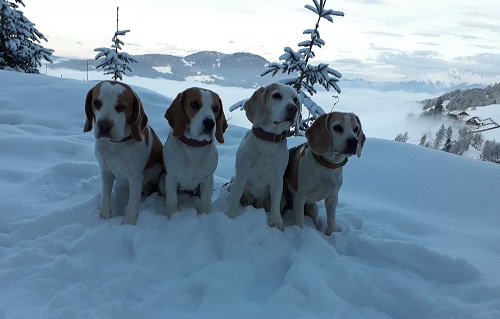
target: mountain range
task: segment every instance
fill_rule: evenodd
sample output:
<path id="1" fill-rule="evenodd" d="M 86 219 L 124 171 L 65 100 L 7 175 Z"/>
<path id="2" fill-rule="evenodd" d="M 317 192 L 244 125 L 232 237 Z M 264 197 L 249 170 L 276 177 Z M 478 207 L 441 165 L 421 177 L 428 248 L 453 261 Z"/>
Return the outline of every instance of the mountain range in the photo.
<path id="1" fill-rule="evenodd" d="M 129 75 L 153 78 L 161 78 L 179 81 L 189 80 L 204 83 L 211 83 L 223 86 L 231 86 L 248 88 L 261 86 L 270 82 L 270 75 L 260 77 L 269 61 L 259 55 L 241 52 L 230 54 L 226 54 L 214 51 L 202 51 L 183 57 L 161 54 L 148 54 L 133 56 L 138 62 L 131 65 L 132 71 Z M 368 88 L 383 91 L 401 91 L 435 93 L 442 93 L 450 90 L 472 88 L 481 88 L 500 81 L 500 76 L 490 77 L 468 71 L 464 72 L 456 69 L 451 69 L 444 72 L 430 74 L 416 78 L 405 78 L 400 81 L 373 81 L 357 78 L 342 77 L 340 81 L 340 87 L 353 88 Z M 54 63 L 47 66 L 52 69 L 62 68 L 83 71 L 94 71 L 100 61 L 93 59 L 79 59 L 55 58 Z M 273 81 L 279 80 L 288 76 L 281 74 L 275 74 Z"/>

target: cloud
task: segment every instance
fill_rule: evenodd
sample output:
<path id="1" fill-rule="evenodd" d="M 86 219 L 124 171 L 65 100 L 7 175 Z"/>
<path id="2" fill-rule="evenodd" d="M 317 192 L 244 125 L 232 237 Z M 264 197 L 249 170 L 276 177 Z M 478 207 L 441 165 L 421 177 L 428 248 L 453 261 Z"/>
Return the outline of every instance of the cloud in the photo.
<path id="1" fill-rule="evenodd" d="M 434 33 L 420 32 L 416 32 L 418 33 L 413 33 L 411 34 L 425 37 L 433 37 L 433 38 L 437 37 L 441 37 L 442 35 L 439 33 Z"/>
<path id="2" fill-rule="evenodd" d="M 409 52 L 399 51 L 386 51 L 379 54 L 376 59 L 377 67 L 381 69 L 390 70 L 395 74 L 399 74 L 403 76 L 408 74 L 417 75 L 440 72 L 444 70 L 457 69 L 464 71 L 468 71 L 475 72 L 480 74 L 493 76 L 499 73 L 495 71 L 500 69 L 500 54 L 484 53 L 468 56 L 458 57 L 450 61 L 441 58 L 438 52 L 430 50 L 422 50 Z"/>
<path id="3" fill-rule="evenodd" d="M 342 58 L 344 59 L 340 59 L 334 60 L 335 65 L 336 64 L 353 65 L 360 65 L 364 63 L 361 60 L 352 58 Z"/>
<path id="4" fill-rule="evenodd" d="M 471 46 L 473 46 L 483 49 L 493 50 L 497 50 L 498 48 L 494 46 L 483 45 L 477 44 L 471 44 Z"/>
<path id="5" fill-rule="evenodd" d="M 431 46 L 441 46 L 441 44 L 440 43 L 432 42 L 419 42 L 416 44 Z"/>
<path id="6" fill-rule="evenodd" d="M 496 33 L 500 33 L 500 25 L 497 25 L 483 22 L 479 21 L 459 21 L 458 23 L 463 26 L 473 28 L 486 29 L 492 32 Z"/>
<path id="7" fill-rule="evenodd" d="M 378 46 L 374 43 L 372 42 L 368 45 L 369 49 L 376 51 L 400 51 L 397 49 L 393 48 L 389 48 L 381 46 Z"/>
<path id="8" fill-rule="evenodd" d="M 390 32 L 376 31 L 366 31 L 365 34 L 371 34 L 383 36 L 396 37 L 403 37 L 403 35 L 401 34 L 394 33 Z"/>
<path id="9" fill-rule="evenodd" d="M 476 40 L 480 39 L 479 37 L 465 34 L 462 34 L 458 35 L 454 35 L 461 38 L 465 40 Z"/>
<path id="10" fill-rule="evenodd" d="M 486 64 L 491 66 L 500 67 L 500 54 L 488 53 L 480 53 L 482 54 L 478 54 L 471 56 L 459 57 L 454 60 L 459 61 L 463 61 L 469 63 L 471 63 Z"/>
<path id="11" fill-rule="evenodd" d="M 382 5 L 387 4 L 387 1 L 383 0 L 350 0 L 350 2 L 357 3 L 371 4 L 376 5 Z"/>

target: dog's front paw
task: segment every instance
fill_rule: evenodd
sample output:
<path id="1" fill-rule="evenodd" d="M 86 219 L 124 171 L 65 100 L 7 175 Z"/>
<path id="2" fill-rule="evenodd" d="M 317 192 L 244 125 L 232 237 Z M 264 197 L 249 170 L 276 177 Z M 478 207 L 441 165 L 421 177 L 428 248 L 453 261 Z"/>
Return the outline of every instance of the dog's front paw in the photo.
<path id="1" fill-rule="evenodd" d="M 110 219 L 111 217 L 111 212 L 108 208 L 108 210 L 100 210 L 100 218 L 103 219 Z"/>
<path id="2" fill-rule="evenodd" d="M 137 220 L 137 216 L 134 216 L 130 214 L 127 214 L 124 219 L 122 223 L 124 225 L 135 225 Z"/>
<path id="3" fill-rule="evenodd" d="M 235 219 L 237 217 L 237 213 L 235 212 L 229 212 L 226 214 L 228 218 L 233 219 Z"/>
<path id="4" fill-rule="evenodd" d="M 339 232 L 342 230 L 335 224 L 331 225 L 330 224 L 327 228 L 327 229 L 325 233 L 328 237 L 329 236 L 334 232 Z"/>
<path id="5" fill-rule="evenodd" d="M 270 216 L 268 219 L 268 224 L 270 227 L 274 227 L 282 231 L 284 231 L 283 219 L 282 219 L 280 215 L 279 218 L 274 218 Z"/>

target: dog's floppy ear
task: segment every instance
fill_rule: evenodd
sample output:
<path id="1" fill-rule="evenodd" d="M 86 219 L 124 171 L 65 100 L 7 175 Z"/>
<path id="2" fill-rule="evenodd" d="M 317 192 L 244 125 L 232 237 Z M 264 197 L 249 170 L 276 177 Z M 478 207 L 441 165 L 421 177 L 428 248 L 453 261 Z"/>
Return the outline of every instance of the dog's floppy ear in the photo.
<path id="1" fill-rule="evenodd" d="M 357 121 L 359 125 L 359 130 L 357 134 L 358 142 L 357 150 L 356 154 L 358 158 L 361 156 L 362 149 L 366 140 L 366 137 L 362 129 L 362 126 L 359 118 L 356 114 L 355 116 Z"/>
<path id="2" fill-rule="evenodd" d="M 93 121 L 95 116 L 92 107 L 92 102 L 94 87 L 88 91 L 86 98 L 85 105 L 86 120 L 83 131 L 84 133 L 92 130 L 93 126 Z"/>
<path id="3" fill-rule="evenodd" d="M 167 110 L 165 114 L 165 118 L 166 118 L 169 124 L 173 129 L 173 134 L 175 137 L 179 137 L 184 134 L 185 129 L 188 123 L 188 119 L 185 113 L 184 107 L 185 91 L 180 93 L 179 93 Z"/>
<path id="4" fill-rule="evenodd" d="M 148 118 L 145 112 L 141 101 L 135 92 L 133 92 L 133 101 L 132 106 L 133 108 L 131 130 L 131 134 L 133 139 L 139 142 L 142 141 L 142 136 L 141 138 L 142 133 L 146 127 L 148 122 Z"/>
<path id="5" fill-rule="evenodd" d="M 259 108 L 265 107 L 265 94 L 264 96 L 265 88 L 261 87 L 255 91 L 250 98 L 244 103 L 243 107 L 246 113 L 246 115 L 249 121 L 253 124 L 257 113 L 259 112 Z"/>
<path id="6" fill-rule="evenodd" d="M 328 122 L 331 114 L 323 114 L 317 118 L 310 127 L 306 130 L 305 134 L 307 139 L 307 142 L 312 151 L 317 154 L 321 155 L 325 153 L 330 149 L 332 142 L 332 138 L 330 132 L 328 128 Z"/>
<path id="7" fill-rule="evenodd" d="M 215 134 L 216 140 L 220 143 L 224 143 L 224 139 L 223 135 L 226 130 L 228 126 L 227 121 L 224 114 L 222 102 L 219 96 L 216 93 L 216 97 L 220 106 L 220 109 L 216 119 L 216 130 Z"/>

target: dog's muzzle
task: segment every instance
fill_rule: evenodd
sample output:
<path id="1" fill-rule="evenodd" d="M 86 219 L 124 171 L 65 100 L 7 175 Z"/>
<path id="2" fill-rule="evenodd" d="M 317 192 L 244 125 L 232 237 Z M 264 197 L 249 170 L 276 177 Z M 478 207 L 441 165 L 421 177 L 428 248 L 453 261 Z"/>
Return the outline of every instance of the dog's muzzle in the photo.
<path id="1" fill-rule="evenodd" d="M 295 121 L 296 116 L 298 111 L 298 107 L 294 104 L 289 104 L 286 108 L 286 112 L 285 121 L 291 121 L 291 122 Z"/>
<path id="2" fill-rule="evenodd" d="M 353 137 L 354 138 L 348 138 L 346 141 L 346 145 L 345 149 L 343 153 L 346 154 L 356 154 L 357 152 L 358 143 L 358 139 Z"/>
<path id="3" fill-rule="evenodd" d="M 211 134 L 215 126 L 215 122 L 213 119 L 209 118 L 205 118 L 202 123 L 203 127 L 203 132 L 207 134 Z"/>
<path id="4" fill-rule="evenodd" d="M 98 131 L 97 137 L 100 138 L 105 137 L 109 138 L 111 136 L 111 132 L 114 126 L 114 125 L 111 121 L 107 120 L 99 120 L 96 124 Z"/>

